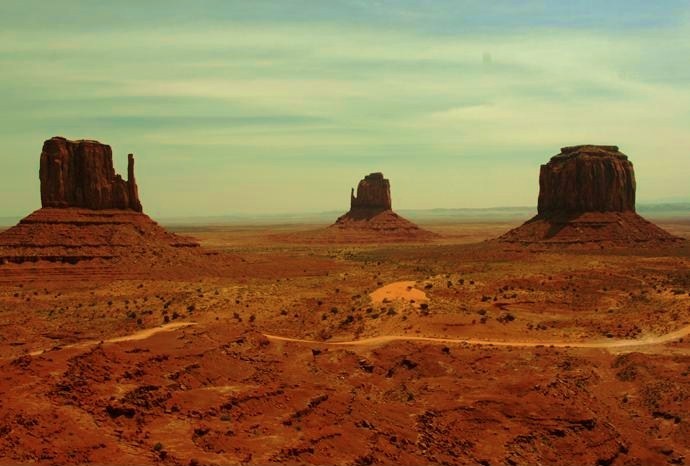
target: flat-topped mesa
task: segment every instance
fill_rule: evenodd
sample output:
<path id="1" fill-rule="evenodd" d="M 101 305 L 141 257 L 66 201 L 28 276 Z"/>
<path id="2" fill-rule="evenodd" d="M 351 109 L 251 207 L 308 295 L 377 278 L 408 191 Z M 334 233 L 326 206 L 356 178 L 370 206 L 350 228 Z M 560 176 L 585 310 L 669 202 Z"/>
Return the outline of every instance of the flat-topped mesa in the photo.
<path id="1" fill-rule="evenodd" d="M 354 188 L 351 192 L 351 210 L 392 210 L 392 204 L 389 180 L 384 178 L 383 174 L 378 172 L 369 174 L 359 182 L 357 189 L 357 196 L 354 195 Z"/>
<path id="2" fill-rule="evenodd" d="M 590 212 L 635 212 L 635 194 L 636 186 L 633 165 L 625 154 L 621 153 L 616 146 L 580 145 L 562 148 L 561 153 L 555 156 L 546 164 L 541 166 L 540 177 L 540 190 L 538 202 L 538 214 L 542 217 L 551 217 L 557 215 L 569 215 Z"/>
<path id="3" fill-rule="evenodd" d="M 124 180 L 114 170 L 111 147 L 98 141 L 84 140 L 72 141 L 62 137 L 54 137 L 44 142 L 40 160 L 41 201 L 44 208 L 56 208 L 77 207 L 97 210 L 110 209 L 128 209 L 142 213 L 142 206 L 140 202 L 134 172 L 134 157 L 130 153 L 128 157 L 128 179 Z"/>
<path id="4" fill-rule="evenodd" d="M 521 226 L 506 233 L 499 238 L 500 242 L 528 245 L 585 248 L 603 248 L 609 245 L 628 247 L 632 246 L 674 244 L 682 241 L 635 213 L 635 195 L 636 185 L 633 165 L 625 154 L 621 153 L 616 146 L 581 145 L 561 148 L 561 153 L 551 158 L 547 164 L 541 166 L 538 214 Z"/>

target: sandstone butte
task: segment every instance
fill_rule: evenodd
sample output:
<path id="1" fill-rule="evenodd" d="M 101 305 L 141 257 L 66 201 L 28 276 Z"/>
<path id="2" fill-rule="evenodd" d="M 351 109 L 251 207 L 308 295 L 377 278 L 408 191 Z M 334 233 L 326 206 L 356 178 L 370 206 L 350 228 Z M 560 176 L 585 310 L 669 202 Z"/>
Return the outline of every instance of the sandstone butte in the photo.
<path id="1" fill-rule="evenodd" d="M 95 210 L 114 209 L 130 209 L 137 212 L 143 212 L 134 173 L 134 158 L 132 153 L 128 157 L 128 177 L 126 181 L 119 175 L 115 173 L 111 147 L 96 141 L 86 140 L 70 141 L 61 137 L 54 137 L 44 142 L 40 158 L 41 203 L 44 208 L 57 207 L 81 207 Z"/>
<path id="2" fill-rule="evenodd" d="M 44 261 L 73 263 L 95 259 L 135 258 L 151 255 L 160 257 L 169 256 L 177 249 L 199 246 L 193 240 L 168 232 L 143 213 L 134 173 L 134 156 L 129 154 L 127 181 L 114 171 L 111 146 L 88 140 L 71 141 L 61 137 L 53 137 L 45 142 L 41 153 L 39 174 L 42 208 L 25 217 L 15 226 L 0 234 L 0 264 Z"/>
<path id="3" fill-rule="evenodd" d="M 358 184 L 356 197 L 354 187 L 351 191 L 351 211 L 356 210 L 362 210 L 383 211 L 392 209 L 392 203 L 389 180 L 384 178 L 383 173 L 373 173 L 366 176 Z"/>
<path id="4" fill-rule="evenodd" d="M 333 239 L 345 242 L 352 241 L 428 241 L 438 235 L 420 228 L 415 224 L 395 213 L 392 209 L 392 200 L 389 180 L 385 178 L 382 173 L 371 173 L 359 182 L 355 196 L 355 190 L 351 189 L 350 209 L 347 213 L 337 219 L 335 223 L 327 229 Z"/>
<path id="5" fill-rule="evenodd" d="M 636 181 L 632 162 L 615 146 L 589 145 L 579 145 L 564 148 L 540 169 L 539 183 L 538 214 L 521 226 L 500 237 L 499 241 L 508 243 L 572 245 L 620 245 L 673 243 L 680 240 L 638 215 L 635 210 Z"/>

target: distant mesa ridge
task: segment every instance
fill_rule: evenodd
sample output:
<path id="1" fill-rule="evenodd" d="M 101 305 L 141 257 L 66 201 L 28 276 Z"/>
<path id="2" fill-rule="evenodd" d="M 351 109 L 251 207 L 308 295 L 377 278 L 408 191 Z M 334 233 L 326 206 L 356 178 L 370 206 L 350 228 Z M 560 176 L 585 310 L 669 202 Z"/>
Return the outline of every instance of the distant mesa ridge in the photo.
<path id="1" fill-rule="evenodd" d="M 128 154 L 128 176 L 126 181 L 114 170 L 111 146 L 92 140 L 80 140 L 72 141 L 62 137 L 54 137 L 44 142 L 40 158 L 40 168 L 41 196 L 42 206 L 58 208 L 75 207 L 99 210 L 108 209 L 130 209 L 136 212 L 143 212 L 134 173 L 134 154 Z"/>
<path id="2" fill-rule="evenodd" d="M 593 145 L 579 145 L 564 148 L 547 163 L 541 166 L 539 180 L 538 214 L 521 226 L 500 237 L 499 241 L 511 243 L 578 245 L 595 243 L 625 245 L 649 243 L 654 244 L 682 241 L 637 214 L 635 208 L 636 183 L 633 165 L 626 155 L 620 152 L 617 146 Z"/>

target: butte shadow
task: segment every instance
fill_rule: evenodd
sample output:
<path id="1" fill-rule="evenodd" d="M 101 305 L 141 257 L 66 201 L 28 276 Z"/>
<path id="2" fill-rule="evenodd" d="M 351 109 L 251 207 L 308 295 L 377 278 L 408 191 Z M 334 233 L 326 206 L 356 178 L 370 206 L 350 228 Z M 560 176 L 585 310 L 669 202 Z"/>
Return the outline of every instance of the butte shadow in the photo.
<path id="1" fill-rule="evenodd" d="M 143 213 L 134 173 L 134 157 L 129 153 L 127 181 L 115 173 L 110 146 L 89 140 L 71 141 L 61 137 L 54 137 L 44 142 L 40 158 L 41 208 L 23 219 L 15 226 L 0 234 L 0 264 L 46 261 L 74 264 L 83 260 L 98 259 L 111 260 L 132 259 L 136 261 L 145 257 L 155 260 L 168 259 L 181 251 L 199 246 L 194 240 L 168 232 Z"/>
<path id="2" fill-rule="evenodd" d="M 281 240 L 300 242 L 331 243 L 379 243 L 402 242 L 428 242 L 439 236 L 435 233 L 425 230 L 408 220 L 400 216 L 392 210 L 392 200 L 389 180 L 385 178 L 382 173 L 371 173 L 359 182 L 356 193 L 352 188 L 350 199 L 350 211 L 338 218 L 334 224 L 324 229 L 289 235 L 282 235 Z"/>
<path id="3" fill-rule="evenodd" d="M 683 241 L 638 215 L 635 210 L 636 183 L 633 165 L 626 155 L 620 152 L 617 146 L 580 145 L 564 148 L 546 164 L 541 166 L 539 182 L 538 214 L 521 226 L 508 232 L 499 238 L 498 242 L 528 245 L 548 245 L 565 247 L 656 246 L 678 243 Z"/>

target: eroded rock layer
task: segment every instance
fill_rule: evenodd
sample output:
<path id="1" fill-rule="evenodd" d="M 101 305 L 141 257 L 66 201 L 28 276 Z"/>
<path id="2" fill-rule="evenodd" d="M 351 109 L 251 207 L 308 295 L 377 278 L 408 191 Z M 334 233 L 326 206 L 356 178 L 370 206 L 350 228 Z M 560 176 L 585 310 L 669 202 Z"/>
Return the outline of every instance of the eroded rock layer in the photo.
<path id="1" fill-rule="evenodd" d="M 564 215 L 547 218 L 536 216 L 521 226 L 508 232 L 499 239 L 503 242 L 527 244 L 536 244 L 560 246 L 595 246 L 604 247 L 608 245 L 614 245 L 629 246 L 651 244 L 655 245 L 672 243 L 682 241 L 634 212 L 588 212 L 573 216 Z"/>
<path id="2" fill-rule="evenodd" d="M 0 234 L 0 264 L 44 261 L 72 263 L 94 259 L 113 259 L 123 257 L 163 256 L 173 254 L 176 249 L 199 246 L 191 239 L 170 233 L 144 214 L 127 210 L 97 210 L 74 208 L 41 208 L 23 219 L 15 226 Z"/>
<path id="3" fill-rule="evenodd" d="M 350 212 L 338 218 L 334 225 L 328 228 L 334 240 L 339 239 L 345 242 L 370 241 L 374 242 L 379 241 L 424 241 L 432 239 L 438 235 L 421 228 L 412 222 L 400 216 L 392 210 L 384 210 L 376 213 L 372 216 L 358 216 L 358 212 Z"/>
<path id="4" fill-rule="evenodd" d="M 94 209 L 130 209 L 137 212 L 142 212 L 142 206 L 138 196 L 138 190 L 134 174 L 134 159 L 131 153 L 128 157 L 128 179 L 124 180 L 121 176 L 115 173 L 111 147 L 97 141 L 83 140 L 72 141 L 61 137 L 54 137 L 44 142 L 40 158 L 41 206 L 55 208 L 74 207 Z"/>

